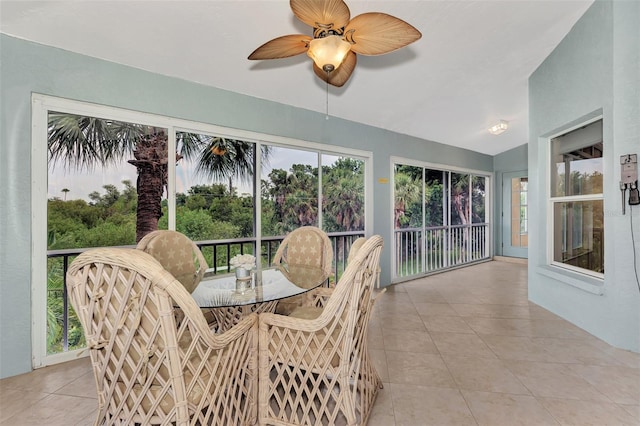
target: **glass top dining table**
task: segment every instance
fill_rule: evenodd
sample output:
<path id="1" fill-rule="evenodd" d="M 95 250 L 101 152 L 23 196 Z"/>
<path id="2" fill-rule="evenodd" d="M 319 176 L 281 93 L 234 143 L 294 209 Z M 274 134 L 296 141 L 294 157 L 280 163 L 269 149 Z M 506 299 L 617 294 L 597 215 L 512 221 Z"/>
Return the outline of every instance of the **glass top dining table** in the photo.
<path id="1" fill-rule="evenodd" d="M 251 279 L 246 281 L 236 279 L 235 275 L 215 276 L 205 276 L 193 292 L 192 296 L 199 307 L 213 314 L 214 321 L 209 323 L 210 328 L 217 333 L 222 333 L 234 326 L 244 317 L 252 313 L 274 312 L 280 300 L 303 294 L 323 284 L 327 279 L 326 273 L 319 268 L 300 266 L 281 267 L 274 269 L 265 269 L 252 274 Z"/>
<path id="2" fill-rule="evenodd" d="M 205 276 L 193 292 L 192 296 L 200 308 L 215 308 L 232 307 L 259 304 L 270 302 L 276 302 L 281 299 L 299 295 L 307 292 L 323 284 L 327 279 L 326 275 L 319 267 L 291 266 L 272 269 L 266 269 L 252 273 L 251 280 L 243 281 L 237 280 L 234 275 L 216 276 Z"/>

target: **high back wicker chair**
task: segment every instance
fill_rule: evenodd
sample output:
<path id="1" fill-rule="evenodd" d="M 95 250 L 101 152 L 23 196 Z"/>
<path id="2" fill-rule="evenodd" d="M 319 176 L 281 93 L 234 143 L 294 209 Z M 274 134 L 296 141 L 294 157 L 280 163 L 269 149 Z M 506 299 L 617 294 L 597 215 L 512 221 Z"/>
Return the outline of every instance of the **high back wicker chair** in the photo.
<path id="1" fill-rule="evenodd" d="M 382 383 L 367 352 L 367 336 L 368 324 L 373 304 L 372 292 L 383 244 L 381 236 L 373 236 L 367 240 L 348 266 L 335 288 L 320 288 L 312 291 L 320 297 L 314 306 L 296 309 L 288 316 L 273 314 L 261 314 L 259 320 L 259 424 L 304 425 L 365 424 Z M 323 295 L 327 299 L 323 302 L 319 302 Z"/>
<path id="2" fill-rule="evenodd" d="M 250 315 L 224 334 L 215 335 L 209 329 L 199 308 L 184 287 L 151 256 L 141 250 L 117 248 L 99 248 L 82 253 L 71 264 L 67 274 L 67 286 L 70 299 L 84 330 L 98 392 L 98 409 L 96 425 L 172 424 L 179 425 L 213 424 L 218 425 L 247 425 L 255 423 L 257 416 L 257 315 Z M 177 307 L 183 312 L 178 323 L 174 311 Z"/>
<path id="3" fill-rule="evenodd" d="M 193 292 L 201 280 L 208 267 L 206 260 L 199 248 L 193 241 L 183 234 L 179 232 L 170 230 L 157 230 L 151 232 L 143 237 L 137 244 L 137 248 L 150 254 L 185 287 L 190 293 Z"/>
<path id="4" fill-rule="evenodd" d="M 364 243 L 365 243 L 366 239 L 365 237 L 360 237 L 353 241 L 350 247 L 347 259 L 347 264 L 351 262 L 355 257 L 355 256 Z"/>
<path id="5" fill-rule="evenodd" d="M 312 267 L 317 269 L 313 277 L 308 278 L 313 281 L 320 282 L 327 280 L 332 275 L 332 259 L 333 251 L 331 241 L 325 232 L 318 227 L 304 226 L 291 231 L 283 240 L 277 250 L 272 263 L 284 273 L 286 277 L 298 275 L 300 270 L 308 269 Z M 275 312 L 281 314 L 287 314 L 305 302 L 307 296 L 303 295 L 284 299 L 279 302 Z"/>
<path id="6" fill-rule="evenodd" d="M 286 236 L 278 248 L 273 260 L 274 265 L 286 270 L 291 265 L 311 266 L 321 268 L 328 278 L 332 271 L 332 254 L 333 254 L 331 241 L 325 232 L 319 228 L 312 226 L 303 226 L 292 231 Z"/>

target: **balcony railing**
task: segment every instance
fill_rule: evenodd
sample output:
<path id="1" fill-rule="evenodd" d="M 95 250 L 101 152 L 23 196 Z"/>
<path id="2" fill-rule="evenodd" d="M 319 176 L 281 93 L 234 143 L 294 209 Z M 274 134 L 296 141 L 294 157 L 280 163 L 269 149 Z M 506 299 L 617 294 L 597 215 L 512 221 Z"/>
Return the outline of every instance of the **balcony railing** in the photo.
<path id="1" fill-rule="evenodd" d="M 487 243 L 489 227 L 487 223 L 480 224 L 432 227 L 422 228 L 410 228 L 398 229 L 394 230 L 395 252 L 395 276 L 399 278 L 428 273 L 489 258 L 489 247 Z"/>
<path id="2" fill-rule="evenodd" d="M 75 249 L 51 250 L 47 252 L 48 264 L 47 306 L 49 337 L 47 344 L 49 354 L 64 352 L 84 346 L 84 341 L 80 325 L 70 307 L 67 296 L 66 281 L 66 275 L 68 267 L 75 257 L 90 248 Z M 243 238 L 239 239 L 201 241 L 196 242 L 206 258 L 211 273 L 220 275 L 230 273 L 230 266 L 229 261 L 234 254 L 255 254 L 256 238 Z M 333 246 L 333 275 L 331 279 L 337 281 L 344 271 L 349 250 L 354 240 L 365 235 L 361 230 L 355 232 L 337 232 L 328 234 Z M 285 236 L 261 238 L 261 266 L 266 267 L 272 266 L 275 254 Z M 136 246 L 121 246 L 133 248 Z"/>

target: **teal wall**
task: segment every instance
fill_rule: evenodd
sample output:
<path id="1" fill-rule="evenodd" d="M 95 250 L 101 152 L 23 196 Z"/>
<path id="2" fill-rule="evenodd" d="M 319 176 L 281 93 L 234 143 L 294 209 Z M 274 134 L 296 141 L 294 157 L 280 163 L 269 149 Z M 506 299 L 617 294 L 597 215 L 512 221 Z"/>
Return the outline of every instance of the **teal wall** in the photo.
<path id="1" fill-rule="evenodd" d="M 503 218 L 502 213 L 503 194 L 502 181 L 505 173 L 526 171 L 528 167 L 528 146 L 525 144 L 496 155 L 493 159 L 494 177 L 494 184 L 493 188 L 494 202 L 493 222 L 495 255 L 503 255 L 502 248 L 503 237 L 502 222 Z"/>
<path id="2" fill-rule="evenodd" d="M 446 159 L 449 165 L 491 172 L 493 166 L 492 157 L 335 118 L 327 120 L 323 114 L 279 104 L 152 73 L 17 39 L 1 34 L 0 42 L 0 219 L 0 378 L 31 370 L 31 267 L 43 267 L 31 263 L 31 95 L 37 93 L 180 118 L 229 127 L 332 145 L 340 145 L 373 152 L 374 201 L 375 207 L 373 233 L 381 234 L 387 244 L 381 260 L 383 285 L 390 283 L 391 247 L 391 189 L 388 184 L 378 184 L 378 178 L 391 178 L 390 155 L 438 163 Z"/>
<path id="3" fill-rule="evenodd" d="M 622 215 L 620 185 L 620 155 L 640 152 L 640 1 L 603 1 L 597 0 L 552 53 L 531 76 L 529 82 L 530 118 L 530 138 L 528 150 L 530 194 L 530 211 L 529 278 L 529 299 L 615 346 L 640 352 L 640 294 L 633 266 L 634 257 L 629 205 L 626 214 Z M 603 282 L 575 274 L 557 272 L 557 268 L 547 266 L 546 253 L 549 218 L 546 214 L 546 190 L 548 170 L 547 148 L 549 136 L 602 114 L 604 143 L 605 275 Z M 636 262 L 640 254 L 640 205 L 633 209 Z"/>

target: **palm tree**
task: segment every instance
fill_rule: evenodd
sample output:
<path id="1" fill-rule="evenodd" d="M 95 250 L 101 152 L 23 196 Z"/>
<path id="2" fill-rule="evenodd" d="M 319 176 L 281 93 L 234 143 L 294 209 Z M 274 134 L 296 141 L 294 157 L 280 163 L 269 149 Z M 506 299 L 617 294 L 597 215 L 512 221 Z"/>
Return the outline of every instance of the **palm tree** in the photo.
<path id="1" fill-rule="evenodd" d="M 467 174 L 451 173 L 451 205 L 456 214 L 457 215 L 452 217 L 452 224 L 456 225 L 458 220 L 462 226 L 471 223 L 471 204 L 469 198 L 469 180 L 470 176 Z"/>
<path id="2" fill-rule="evenodd" d="M 162 215 L 161 202 L 163 192 L 166 188 L 168 175 L 168 137 L 164 129 L 137 124 L 51 111 L 48 118 L 48 146 L 51 168 L 58 162 L 62 162 L 65 167 L 90 170 L 98 166 L 105 166 L 118 163 L 126 156 L 134 155 L 128 162 L 136 167 L 138 175 L 136 188 L 138 196 L 136 234 L 137 241 L 150 232 L 157 229 L 159 219 Z M 197 160 L 196 172 L 204 176 L 220 180 L 235 176 L 243 180 L 250 179 L 253 174 L 255 158 L 255 144 L 243 141 L 182 132 L 176 134 L 177 142 L 176 160 Z M 267 162 L 269 154 L 269 147 L 263 147 L 261 154 L 261 161 Z"/>
<path id="3" fill-rule="evenodd" d="M 60 191 L 64 193 L 64 201 L 66 201 L 67 197 L 67 193 L 71 191 L 67 188 L 64 188 Z"/>
<path id="4" fill-rule="evenodd" d="M 410 176 L 401 172 L 396 174 L 394 178 L 395 182 L 394 201 L 394 221 L 396 230 L 401 228 L 401 218 L 403 217 L 408 206 L 420 200 L 422 195 L 421 184 Z"/>
<path id="5" fill-rule="evenodd" d="M 364 225 L 364 182 L 363 161 L 349 158 L 340 158 L 332 166 L 322 166 L 323 188 L 323 211 L 325 215 L 323 219 L 323 228 L 332 231 L 349 231 L 362 230 Z"/>

